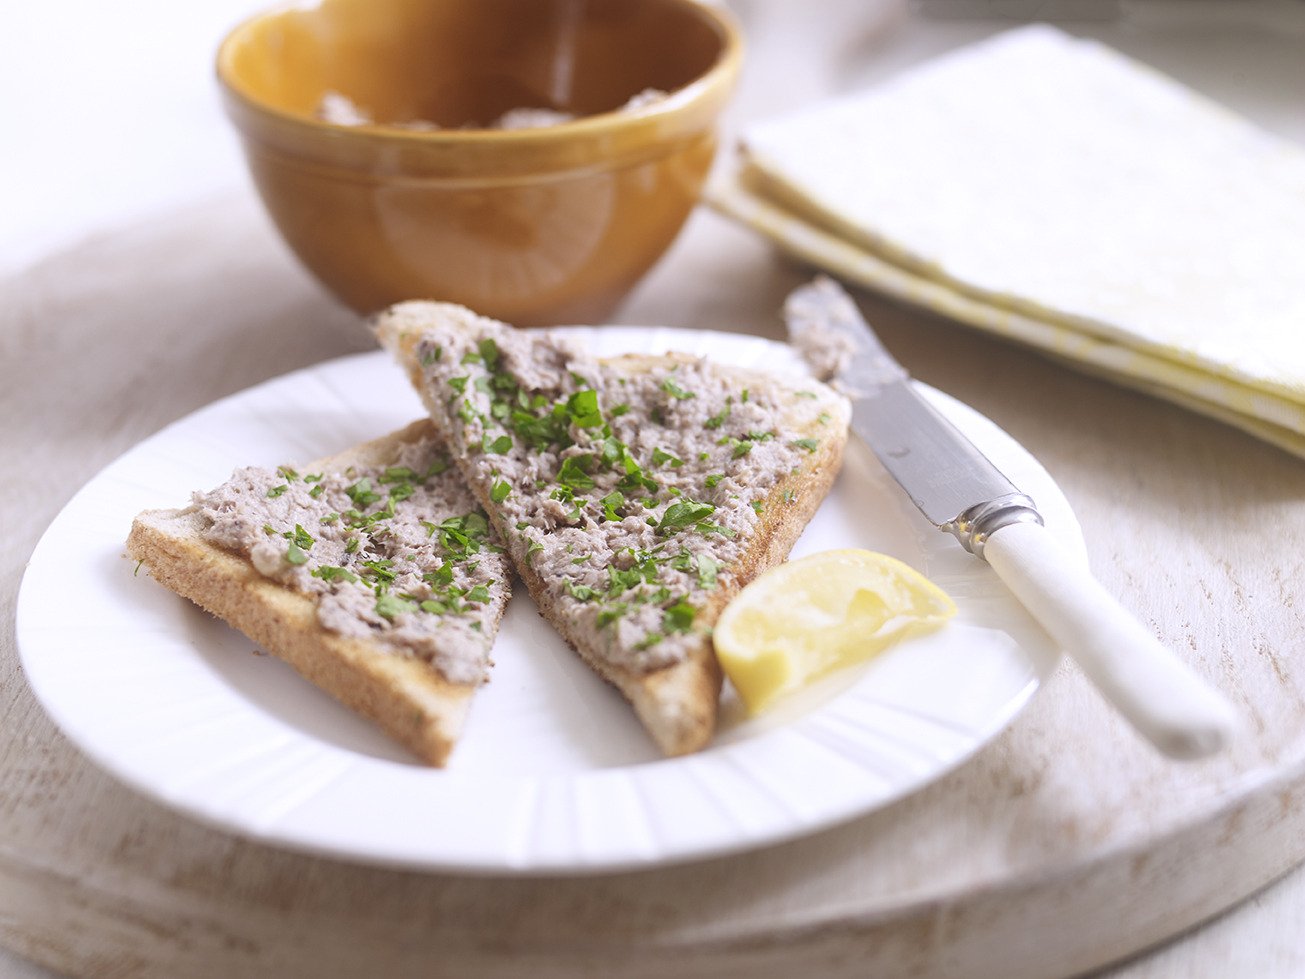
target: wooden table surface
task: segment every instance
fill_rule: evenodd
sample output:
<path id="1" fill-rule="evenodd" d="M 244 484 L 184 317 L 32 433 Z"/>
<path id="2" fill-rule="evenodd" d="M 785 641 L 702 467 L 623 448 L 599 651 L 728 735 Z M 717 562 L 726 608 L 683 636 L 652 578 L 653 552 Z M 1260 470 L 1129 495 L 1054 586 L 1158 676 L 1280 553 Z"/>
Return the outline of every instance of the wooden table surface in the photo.
<path id="1" fill-rule="evenodd" d="M 286 255 L 248 193 L 207 201 L 103 235 L 0 282 L 0 412 L 5 427 L 0 472 L 0 620 L 0 944 L 49 967 L 79 976 L 386 975 L 508 976 L 1059 976 L 1084 972 L 1166 939 L 1230 906 L 1305 859 L 1305 682 L 1303 670 L 1305 463 L 1186 411 L 1075 373 L 961 327 L 863 295 L 863 305 L 889 345 L 917 376 L 978 408 L 1025 445 L 1058 481 L 1080 518 L 1096 575 L 1162 638 L 1235 700 L 1247 720 L 1246 733 L 1226 756 L 1191 765 L 1165 763 L 1110 713 L 1068 664 L 1005 733 L 965 767 L 903 803 L 816 836 L 738 857 L 594 879 L 501 880 L 383 870 L 279 851 L 197 825 L 124 788 L 94 767 L 56 731 L 25 686 L 14 650 L 13 605 L 24 562 L 42 531 L 76 489 L 112 458 L 174 418 L 265 378 L 370 345 L 356 318 L 329 302 Z M 749 234 L 704 210 L 619 314 L 619 321 L 777 334 L 780 298 L 805 276 Z M 1219 924 L 1169 951 L 1123 968 L 1119 976 L 1295 974 L 1302 950 L 1287 942 L 1237 949 L 1235 924 Z M 735 120 L 755 117 L 767 100 L 799 101 L 835 86 L 841 65 L 788 87 L 746 78 Z M 737 4 L 753 25 L 754 59 L 775 66 L 789 6 Z M 863 58 L 884 29 L 855 36 L 832 16 L 823 43 L 840 36 Z M 1287 910 L 1305 907 L 1299 873 L 1288 882 Z"/>

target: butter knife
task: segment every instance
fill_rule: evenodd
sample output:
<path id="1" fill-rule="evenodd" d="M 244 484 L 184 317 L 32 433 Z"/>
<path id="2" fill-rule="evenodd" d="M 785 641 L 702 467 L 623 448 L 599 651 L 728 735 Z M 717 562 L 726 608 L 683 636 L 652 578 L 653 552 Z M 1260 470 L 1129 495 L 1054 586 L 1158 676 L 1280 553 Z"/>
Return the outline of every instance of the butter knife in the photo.
<path id="1" fill-rule="evenodd" d="M 1083 564 L 1065 552 L 1046 529 L 1034 501 L 1020 491 L 985 456 L 916 392 L 908 375 L 882 345 L 849 295 L 835 281 L 822 277 L 790 294 L 784 309 L 791 340 L 818 372 L 827 374 L 853 401 L 851 429 L 873 452 L 932 525 L 955 536 L 966 549 L 987 562 L 1032 616 L 1077 663 L 1102 695 L 1157 749 L 1176 759 L 1195 759 L 1217 752 L 1230 742 L 1236 726 L 1235 712 L 1225 697 L 1188 669 L 1106 591 Z"/>

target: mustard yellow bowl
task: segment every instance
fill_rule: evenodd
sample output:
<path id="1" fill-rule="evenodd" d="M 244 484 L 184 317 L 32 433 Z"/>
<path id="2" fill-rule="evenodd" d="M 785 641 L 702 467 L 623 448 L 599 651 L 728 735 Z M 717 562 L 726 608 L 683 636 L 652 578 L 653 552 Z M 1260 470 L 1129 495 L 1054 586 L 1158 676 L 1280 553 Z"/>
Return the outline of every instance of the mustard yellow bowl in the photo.
<path id="1" fill-rule="evenodd" d="M 342 301 L 364 314 L 412 297 L 450 300 L 521 325 L 601 321 L 669 246 L 698 198 L 716 148 L 715 126 L 739 72 L 742 39 L 728 13 L 692 0 L 323 0 L 256 16 L 227 35 L 218 52 L 217 72 L 229 116 L 239 131 L 255 184 L 276 226 L 306 267 Z M 540 108 L 575 118 L 532 128 L 489 128 L 506 113 Z"/>

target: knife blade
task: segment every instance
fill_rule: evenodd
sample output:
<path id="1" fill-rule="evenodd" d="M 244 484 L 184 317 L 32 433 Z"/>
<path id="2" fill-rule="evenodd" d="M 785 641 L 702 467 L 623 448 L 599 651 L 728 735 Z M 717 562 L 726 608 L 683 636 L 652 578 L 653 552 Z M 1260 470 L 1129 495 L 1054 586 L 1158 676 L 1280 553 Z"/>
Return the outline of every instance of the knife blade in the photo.
<path id="1" fill-rule="evenodd" d="M 907 371 L 887 352 L 850 296 L 832 279 L 822 277 L 790 294 L 784 308 L 790 339 L 819 375 L 830 376 L 852 401 L 851 427 L 929 521 L 989 565 L 1025 607 L 1133 727 L 1167 756 L 1191 760 L 1226 748 L 1238 726 L 1235 712 L 1226 698 L 1189 669 L 1101 586 L 1082 563 L 1063 550 L 1046 527 L 1034 501 L 1022 492 L 959 431 L 918 393 Z"/>

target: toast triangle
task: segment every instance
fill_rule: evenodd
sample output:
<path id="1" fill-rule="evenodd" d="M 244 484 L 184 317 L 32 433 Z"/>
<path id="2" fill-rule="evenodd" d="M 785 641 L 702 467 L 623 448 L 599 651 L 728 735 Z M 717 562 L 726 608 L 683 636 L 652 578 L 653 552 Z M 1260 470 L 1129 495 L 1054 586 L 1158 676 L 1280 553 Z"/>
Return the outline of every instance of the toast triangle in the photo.
<path id="1" fill-rule="evenodd" d="M 812 378 L 785 378 L 681 355 L 628 355 L 600 361 L 544 331 L 520 331 L 452 304 L 412 302 L 393 307 L 375 318 L 377 336 L 407 370 L 472 492 L 490 515 L 539 610 L 583 660 L 622 693 L 664 755 L 680 755 L 703 748 L 714 734 L 722 678 L 711 643 L 711 627 L 729 600 L 752 578 L 783 560 L 827 493 L 840 467 L 850 410 L 846 399 Z"/>
<path id="2" fill-rule="evenodd" d="M 351 567 L 357 582 L 337 575 L 329 590 L 337 609 L 356 599 L 375 608 L 377 588 L 406 605 L 386 606 L 390 618 L 375 615 L 348 634 L 323 614 L 321 600 L 297 588 L 260 571 L 248 551 L 214 535 L 214 507 L 230 507 L 234 495 L 197 494 L 189 507 L 144 511 L 133 520 L 126 549 L 158 582 L 221 618 L 349 708 L 367 718 L 429 765 L 444 766 L 462 729 L 474 692 L 487 675 L 490 651 L 509 595 L 510 570 L 481 516 L 471 527 L 484 527 L 483 540 L 449 537 L 443 526 L 467 528 L 465 517 L 479 508 L 447 461 L 443 444 L 429 420 L 420 420 L 397 432 L 309 464 L 299 473 L 284 467 L 275 474 L 250 469 L 236 471 L 243 488 L 232 492 L 249 496 L 256 479 L 274 475 L 284 504 L 268 519 L 267 539 L 286 555 L 291 544 L 282 535 L 311 525 L 306 513 L 319 499 L 345 513 L 330 525 L 356 524 L 362 545 L 328 568 Z M 416 606 L 415 598 L 447 600 L 451 593 L 428 581 L 416 586 L 414 600 L 404 599 L 376 576 L 410 567 L 401 561 L 386 569 L 376 535 L 386 536 L 398 546 L 407 530 L 394 530 L 398 520 L 427 523 L 438 531 L 415 530 L 420 552 L 411 567 L 456 569 L 455 551 L 474 551 L 476 582 L 491 582 L 473 603 L 466 592 L 456 600 L 465 612 L 448 611 L 449 618 L 416 645 L 397 641 L 393 629 L 432 613 Z M 394 516 L 367 521 L 369 515 L 382 514 L 399 486 L 420 486 L 411 498 L 394 502 Z M 304 574 L 323 567 L 310 556 L 325 545 L 321 538 L 305 549 Z M 359 487 L 366 478 L 368 489 L 341 496 L 341 486 Z M 399 469 L 425 466 L 408 481 Z M 362 566 L 370 554 L 377 568 Z M 363 589 L 361 599 L 347 590 Z"/>

